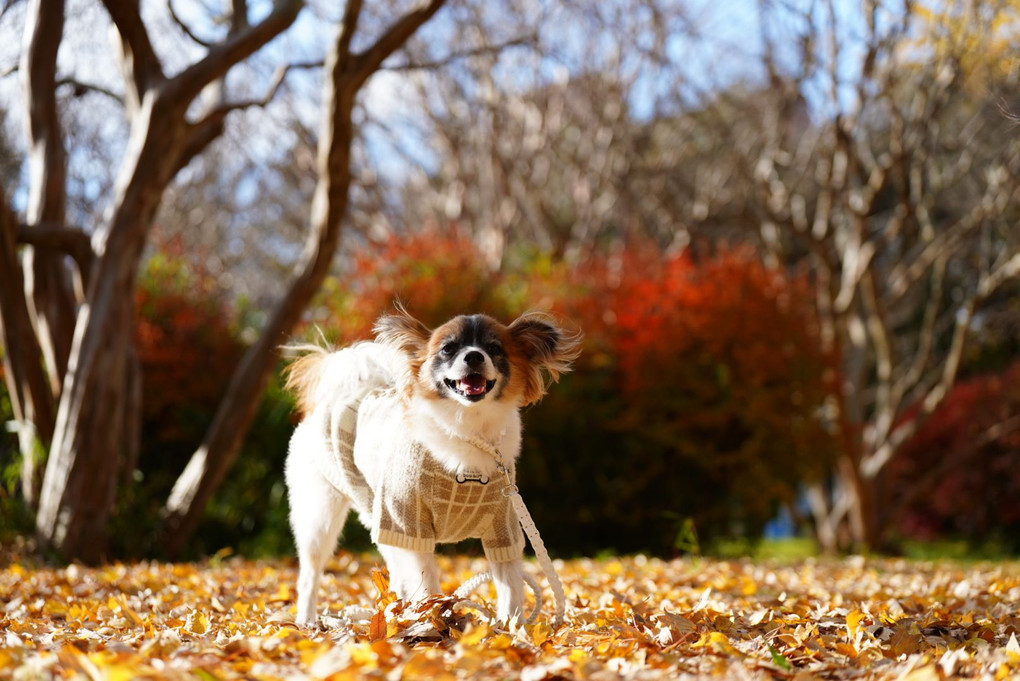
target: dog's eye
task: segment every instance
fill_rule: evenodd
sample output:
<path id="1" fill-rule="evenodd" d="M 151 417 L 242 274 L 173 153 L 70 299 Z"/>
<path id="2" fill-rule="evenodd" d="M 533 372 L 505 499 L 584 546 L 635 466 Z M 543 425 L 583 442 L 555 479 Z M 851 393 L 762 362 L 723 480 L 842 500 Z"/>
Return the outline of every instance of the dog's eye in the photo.
<path id="1" fill-rule="evenodd" d="M 496 342 L 492 342 L 486 345 L 486 349 L 490 356 L 502 354 L 503 350 L 502 345 Z"/>
<path id="2" fill-rule="evenodd" d="M 456 346 L 453 342 L 448 342 L 441 346 L 440 351 L 441 354 L 446 357 L 453 355 L 456 350 Z"/>

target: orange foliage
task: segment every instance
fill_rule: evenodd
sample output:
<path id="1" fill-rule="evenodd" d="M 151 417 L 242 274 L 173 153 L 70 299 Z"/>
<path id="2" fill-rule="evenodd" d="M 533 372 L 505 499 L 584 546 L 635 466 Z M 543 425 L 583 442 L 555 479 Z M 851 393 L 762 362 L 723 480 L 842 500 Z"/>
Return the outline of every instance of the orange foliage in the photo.
<path id="1" fill-rule="evenodd" d="M 150 258 L 140 275 L 136 295 L 136 346 L 142 377 L 141 436 L 136 485 L 122 487 L 120 501 L 123 527 L 115 527 L 116 551 L 138 554 L 148 537 L 147 532 L 174 480 L 200 442 L 213 416 L 243 349 L 231 325 L 232 314 L 226 305 L 217 299 L 215 279 L 183 258 L 181 253 L 170 244 L 162 247 Z"/>
<path id="2" fill-rule="evenodd" d="M 811 293 L 805 277 L 787 277 L 782 271 L 766 267 L 750 246 L 724 247 L 714 256 L 695 261 L 688 252 L 666 258 L 647 245 L 625 249 L 616 259 L 592 259 L 580 275 L 593 295 L 569 304 L 572 313 L 585 319 L 585 327 L 607 337 L 622 373 L 625 390 L 635 394 L 661 385 L 661 371 L 670 367 L 676 357 L 694 352 L 696 358 L 710 363 L 714 357 L 732 357 L 742 369 L 740 386 L 754 390 L 766 386 L 769 376 L 789 375 L 799 360 L 825 361 L 820 352 L 810 302 Z"/>
<path id="3" fill-rule="evenodd" d="M 506 306 L 500 299 L 496 275 L 490 271 L 482 255 L 470 237 L 454 226 L 443 228 L 433 225 L 419 232 L 406 235 L 392 235 L 357 245 L 350 251 L 350 264 L 340 276 L 328 279 L 321 297 L 322 303 L 312 321 L 330 336 L 337 336 L 341 344 L 370 337 L 373 323 L 379 315 L 390 310 L 394 302 L 400 301 L 427 325 L 435 326 L 458 314 L 469 312 L 486 312 L 498 317 L 506 316 Z"/>
<path id="4" fill-rule="evenodd" d="M 631 540 L 652 526 L 661 534 L 658 543 L 673 539 L 663 518 L 694 518 L 703 537 L 741 530 L 751 535 L 776 512 L 777 503 L 794 501 L 799 483 L 823 475 L 836 447 L 818 417 L 835 376 L 835 363 L 820 350 L 808 280 L 767 267 L 750 246 L 722 247 L 715 254 L 697 259 L 688 252 L 664 257 L 652 245 L 636 243 L 611 256 L 593 256 L 568 275 L 560 310 L 581 326 L 590 345 L 577 380 L 584 383 L 582 398 L 601 400 L 598 419 L 594 441 L 584 455 L 602 461 L 591 474 L 609 476 L 604 495 L 613 498 L 611 515 L 593 522 L 592 533 L 625 515 L 633 524 L 617 531 Z M 549 474 L 551 478 L 569 476 L 576 459 Z M 554 393 L 551 401 L 560 410 L 578 409 L 577 402 L 561 403 Z M 637 551 L 655 541 L 647 537 L 642 544 L 617 548 Z M 562 412 L 556 420 L 564 423 L 571 415 Z"/>

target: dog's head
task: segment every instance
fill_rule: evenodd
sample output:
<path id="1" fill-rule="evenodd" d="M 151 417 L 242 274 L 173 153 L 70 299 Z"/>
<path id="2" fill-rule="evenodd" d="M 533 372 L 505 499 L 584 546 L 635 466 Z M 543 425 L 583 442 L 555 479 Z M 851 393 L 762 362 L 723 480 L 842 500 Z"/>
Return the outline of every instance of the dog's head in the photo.
<path id="1" fill-rule="evenodd" d="M 406 388 L 411 393 L 434 399 L 451 399 L 467 407 L 491 401 L 507 401 L 522 407 L 537 402 L 546 392 L 546 377 L 554 381 L 567 370 L 580 353 L 580 335 L 565 332 L 543 314 L 525 314 L 507 326 L 482 314 L 458 316 L 432 331 L 398 306 L 397 313 L 379 318 L 375 328 L 377 340 L 400 350 L 409 357 L 409 374 Z"/>

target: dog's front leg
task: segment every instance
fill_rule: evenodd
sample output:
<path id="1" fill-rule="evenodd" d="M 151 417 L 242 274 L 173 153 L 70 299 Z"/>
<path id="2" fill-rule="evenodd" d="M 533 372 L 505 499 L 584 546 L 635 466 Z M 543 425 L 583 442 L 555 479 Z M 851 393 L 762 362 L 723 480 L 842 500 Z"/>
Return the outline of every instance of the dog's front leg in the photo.
<path id="1" fill-rule="evenodd" d="M 491 563 L 490 568 L 497 595 L 497 618 L 501 623 L 509 624 L 513 618 L 522 618 L 524 595 L 523 562 L 519 559 L 503 562 Z"/>
<path id="2" fill-rule="evenodd" d="M 421 552 L 390 546 L 380 546 L 379 549 L 387 565 L 390 575 L 390 587 L 399 599 L 415 601 L 440 592 L 438 569 L 433 553 Z"/>

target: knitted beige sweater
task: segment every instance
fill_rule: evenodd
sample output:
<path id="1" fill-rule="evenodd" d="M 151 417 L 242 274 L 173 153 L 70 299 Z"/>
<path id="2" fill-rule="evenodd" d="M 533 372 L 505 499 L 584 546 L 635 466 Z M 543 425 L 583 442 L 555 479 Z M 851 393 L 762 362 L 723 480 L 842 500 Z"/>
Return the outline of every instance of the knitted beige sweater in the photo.
<path id="1" fill-rule="evenodd" d="M 351 501 L 376 543 L 421 552 L 432 552 L 437 543 L 453 543 L 469 538 L 480 538 L 487 558 L 492 562 L 507 562 L 521 557 L 524 545 L 523 531 L 504 491 L 505 480 L 466 470 L 450 471 L 443 467 L 426 447 L 412 436 L 402 404 L 393 390 L 375 390 L 361 397 L 334 404 L 319 415 L 326 446 L 316 458 L 316 464 L 327 480 Z M 514 466 L 510 464 L 509 477 L 514 480 Z M 356 460 L 368 465 L 356 466 Z"/>

